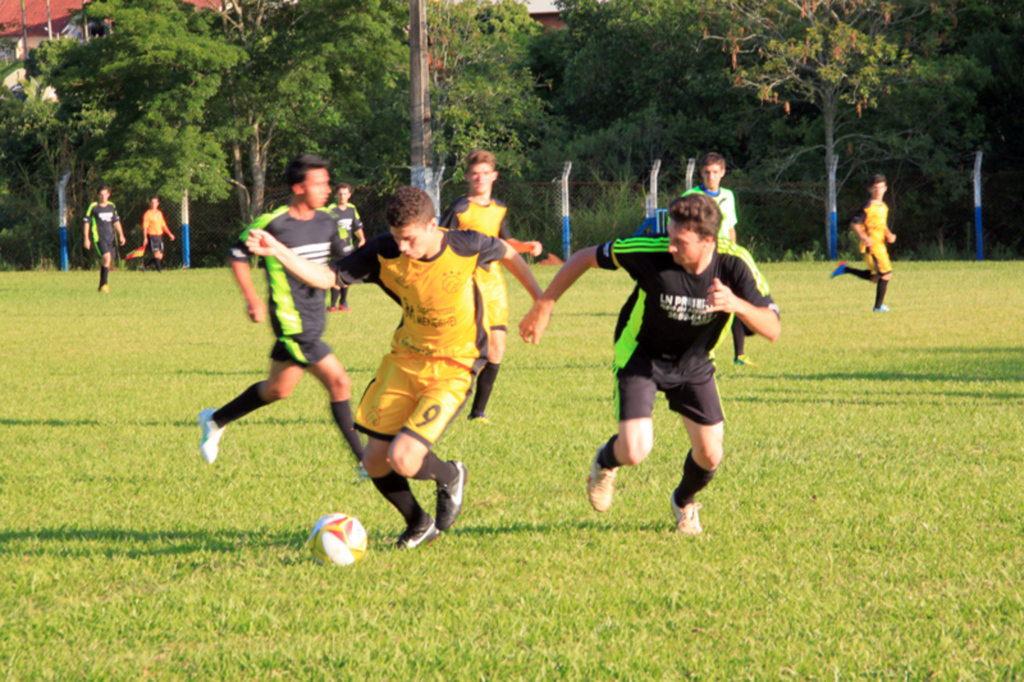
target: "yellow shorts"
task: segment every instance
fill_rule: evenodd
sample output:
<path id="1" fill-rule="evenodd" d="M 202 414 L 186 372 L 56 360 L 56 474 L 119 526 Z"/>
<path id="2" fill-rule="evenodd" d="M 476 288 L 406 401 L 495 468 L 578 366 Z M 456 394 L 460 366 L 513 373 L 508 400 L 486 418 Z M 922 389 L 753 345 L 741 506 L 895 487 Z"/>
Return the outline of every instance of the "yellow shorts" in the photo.
<path id="1" fill-rule="evenodd" d="M 430 447 L 437 441 L 468 399 L 473 385 L 473 371 L 465 365 L 451 359 L 408 354 L 399 355 L 391 353 L 384 357 L 375 379 L 371 382 L 363 396 L 355 416 L 356 427 L 368 436 L 390 441 L 401 432 L 407 433 Z"/>
<path id="2" fill-rule="evenodd" d="M 496 269 L 492 272 L 481 271 L 477 274 L 477 282 L 480 288 L 484 304 L 485 316 L 485 323 L 488 329 L 497 329 L 507 330 L 509 315 L 508 299 L 504 279 L 501 271 Z M 491 268 L 495 268 L 494 263 Z"/>
<path id="3" fill-rule="evenodd" d="M 883 275 L 891 272 L 892 268 L 886 246 L 882 243 L 866 248 L 862 251 L 865 262 L 872 275 Z"/>

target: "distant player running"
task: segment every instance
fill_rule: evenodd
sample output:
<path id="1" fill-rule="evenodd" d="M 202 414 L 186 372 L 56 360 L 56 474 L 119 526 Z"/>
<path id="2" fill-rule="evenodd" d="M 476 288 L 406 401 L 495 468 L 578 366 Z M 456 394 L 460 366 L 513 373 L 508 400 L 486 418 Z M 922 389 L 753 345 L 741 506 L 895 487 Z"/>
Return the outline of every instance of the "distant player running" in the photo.
<path id="1" fill-rule="evenodd" d="M 468 186 L 468 195 L 459 198 L 449 206 L 441 222 L 442 227 L 457 230 L 473 230 L 491 237 L 500 237 L 518 252 L 539 256 L 543 248 L 539 241 L 522 242 L 511 237 L 508 230 L 507 206 L 492 196 L 492 188 L 498 176 L 495 156 L 490 152 L 479 150 L 467 155 L 465 175 Z M 499 262 L 495 262 L 478 271 L 476 277 L 484 297 L 490 334 L 487 362 L 477 380 L 476 393 L 468 419 L 486 421 L 485 412 L 505 353 L 509 309 L 506 289 Z"/>
<path id="2" fill-rule="evenodd" d="M 407 527 L 396 543 L 401 550 L 431 543 L 440 533 L 452 527 L 462 509 L 467 473 L 462 462 L 441 460 L 431 449 L 463 406 L 472 389 L 473 377 L 485 360 L 488 344 L 481 294 L 473 273 L 500 259 L 536 300 L 541 290 L 525 262 L 508 243 L 473 231 L 449 231 L 438 227 L 434 204 L 424 190 L 403 186 L 388 200 L 385 217 L 389 230 L 335 265 L 339 277 L 347 283 L 375 282 L 402 307 L 402 319 L 377 374 L 365 392 L 356 414 L 356 428 L 370 436 L 363 462 L 377 489 L 402 515 Z M 318 276 L 326 287 L 333 282 L 333 272 L 299 259 L 263 232 L 252 230 L 248 244 L 256 253 L 272 254 L 289 270 L 310 281 Z M 435 517 L 421 509 L 410 488 L 408 478 L 435 481 L 437 493 Z"/>
<path id="3" fill-rule="evenodd" d="M 162 261 L 164 257 L 164 247 L 163 238 L 165 234 L 174 242 L 175 237 L 168 227 L 163 214 L 159 207 L 160 203 L 158 197 L 152 197 L 150 201 L 150 209 L 145 212 L 143 216 L 144 248 L 148 243 L 153 255 L 153 260 L 146 263 L 146 265 L 155 264 L 158 272 L 162 272 Z"/>
<path id="4" fill-rule="evenodd" d="M 269 312 L 276 341 L 270 353 L 271 363 L 268 378 L 251 386 L 239 396 L 219 409 L 206 409 L 199 413 L 199 424 L 202 430 L 200 453 L 205 462 L 212 464 L 218 456 L 220 440 L 226 425 L 265 405 L 288 397 L 306 371 L 314 375 L 329 392 L 332 416 L 356 457 L 361 460 L 363 448 L 354 426 L 350 405 L 351 381 L 342 365 L 321 337 L 325 327 L 324 288 L 295 276 L 276 258 L 268 254 L 263 259 L 269 287 Z M 327 212 L 320 210 L 331 193 L 326 161 L 311 155 L 299 155 L 288 164 L 285 176 L 292 193 L 291 205 L 264 214 L 244 232 L 229 254 L 228 260 L 248 306 L 248 314 L 253 322 L 263 322 L 268 312 L 252 283 L 250 268 L 251 251 L 245 242 L 252 231 L 271 235 L 312 264 L 324 267 L 332 251 L 339 256 L 342 250 L 335 222 Z"/>
<path id="5" fill-rule="evenodd" d="M 347 255 L 356 248 L 362 247 L 366 241 L 363 223 L 355 206 L 348 202 L 352 195 L 352 186 L 347 183 L 340 183 L 336 189 L 337 203 L 327 206 L 325 210 L 331 213 L 337 223 L 337 227 L 344 249 L 344 255 Z M 347 299 L 348 287 L 337 283 L 330 291 L 331 301 L 327 312 L 348 312 Z M 356 245 L 352 247 L 353 235 L 357 241 Z"/>
<path id="6" fill-rule="evenodd" d="M 682 196 L 695 193 L 704 193 L 716 201 L 722 214 L 722 224 L 719 233 L 719 240 L 727 239 L 733 243 L 737 242 L 736 228 L 738 221 L 735 198 L 733 192 L 720 184 L 726 173 L 726 162 L 723 156 L 712 151 L 700 160 L 700 172 L 703 180 L 702 184 L 685 192 Z M 734 349 L 734 364 L 752 366 L 757 366 L 745 353 L 746 328 L 738 318 L 734 318 L 731 326 Z"/>
<path id="7" fill-rule="evenodd" d="M 108 186 L 101 186 L 98 191 L 98 201 L 90 204 L 84 216 L 83 230 L 84 234 L 84 248 L 89 251 L 94 245 L 101 258 L 100 284 L 98 289 L 99 293 L 109 293 L 108 275 L 112 264 L 112 258 L 115 247 L 114 240 L 116 231 L 119 245 L 123 246 L 126 242 L 121 223 L 116 207 L 113 203 L 109 202 L 110 190 Z"/>
<path id="8" fill-rule="evenodd" d="M 668 236 L 624 238 L 575 252 L 520 324 L 520 333 L 527 342 L 539 343 L 557 300 L 588 268 L 625 269 L 637 285 L 621 311 L 615 334 L 616 401 L 619 431 L 596 451 L 588 481 L 588 495 L 593 508 L 602 513 L 611 507 L 618 466 L 638 466 L 654 447 L 652 413 L 657 391 L 665 392 L 670 409 L 681 416 L 692 446 L 684 462 L 681 482 L 670 496 L 678 532 L 693 536 L 702 532 L 695 495 L 709 484 L 723 456 L 724 419 L 709 353 L 721 340 L 733 314 L 755 332 L 775 341 L 781 330 L 778 309 L 748 252 L 731 242 L 717 239 L 722 214 L 709 196 L 698 193 L 675 199 L 669 207 Z"/>
<path id="9" fill-rule="evenodd" d="M 851 220 L 851 227 L 857 235 L 860 243 L 859 248 L 868 267 L 862 270 L 849 267 L 846 262 L 841 262 L 831 275 L 832 279 L 845 273 L 876 283 L 876 295 L 873 312 L 891 312 L 884 302 L 888 284 L 892 277 L 892 268 L 886 244 L 895 242 L 897 236 L 888 228 L 888 207 L 883 200 L 887 187 L 885 175 L 877 174 L 870 179 L 869 190 L 870 199 L 865 205 Z"/>

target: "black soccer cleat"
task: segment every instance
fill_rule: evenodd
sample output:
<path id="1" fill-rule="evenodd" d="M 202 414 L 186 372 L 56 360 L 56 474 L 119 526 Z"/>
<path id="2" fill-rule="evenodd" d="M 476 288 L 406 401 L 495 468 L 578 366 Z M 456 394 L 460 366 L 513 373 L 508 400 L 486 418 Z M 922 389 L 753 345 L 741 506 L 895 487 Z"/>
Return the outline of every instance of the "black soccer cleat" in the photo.
<path id="1" fill-rule="evenodd" d="M 414 549 L 424 544 L 429 545 L 439 537 L 439 532 L 433 519 L 430 519 L 429 525 L 422 528 L 418 528 L 408 527 L 405 532 L 401 535 L 396 544 L 397 549 Z"/>
<path id="2" fill-rule="evenodd" d="M 462 509 L 464 493 L 467 477 L 466 467 L 460 462 L 456 461 L 454 463 L 458 473 L 455 479 L 444 485 L 438 484 L 437 489 L 436 526 L 439 531 L 447 531 L 454 525 Z"/>

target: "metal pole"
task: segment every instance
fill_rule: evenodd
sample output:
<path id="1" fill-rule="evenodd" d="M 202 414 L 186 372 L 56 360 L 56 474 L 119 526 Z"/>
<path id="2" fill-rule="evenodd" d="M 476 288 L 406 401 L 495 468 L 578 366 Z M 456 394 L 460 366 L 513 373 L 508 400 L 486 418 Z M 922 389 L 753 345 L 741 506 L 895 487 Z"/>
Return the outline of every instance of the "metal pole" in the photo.
<path id="1" fill-rule="evenodd" d="M 53 35 L 51 17 L 51 9 L 50 0 L 46 0 L 47 20 L 47 29 L 48 39 L 53 40 Z"/>
<path id="2" fill-rule="evenodd" d="M 23 51 L 22 58 L 23 60 L 27 59 L 28 55 L 27 25 L 26 21 L 25 0 L 21 0 L 20 4 L 22 21 L 22 29 Z"/>
<path id="3" fill-rule="evenodd" d="M 186 189 L 183 195 L 181 209 L 182 256 L 182 269 L 190 269 L 190 226 L 188 189 Z"/>
<path id="4" fill-rule="evenodd" d="M 687 160 L 686 179 L 686 192 L 693 188 L 693 181 L 696 164 L 696 158 L 690 158 Z"/>
<path id="5" fill-rule="evenodd" d="M 568 260 L 571 254 L 570 237 L 569 196 L 568 180 L 572 167 L 572 162 L 565 162 L 561 178 L 562 221 L 563 237 L 563 247 L 564 259 Z"/>
<path id="6" fill-rule="evenodd" d="M 427 46 L 427 18 L 424 0 L 410 0 L 410 75 L 411 157 L 411 185 L 424 189 L 428 187 L 427 169 L 432 161 L 432 142 Z"/>
<path id="7" fill-rule="evenodd" d="M 828 170 L 828 200 L 829 222 L 828 231 L 826 235 L 829 257 L 833 261 L 837 259 L 837 241 L 838 237 L 837 220 L 836 176 L 838 163 L 838 155 L 834 155 L 829 161 Z"/>
<path id="8" fill-rule="evenodd" d="M 974 194 L 975 227 L 976 241 L 976 261 L 983 261 L 982 203 L 981 170 L 983 153 L 979 150 L 976 154 L 973 174 Z"/>
<path id="9" fill-rule="evenodd" d="M 442 163 L 436 171 L 431 174 L 431 180 L 427 188 L 427 190 L 434 202 L 435 208 L 439 222 L 443 211 L 441 203 L 441 187 L 445 168 L 445 164 Z"/>
<path id="10" fill-rule="evenodd" d="M 646 218 L 656 218 L 658 205 L 658 176 L 660 171 L 661 159 L 656 159 L 650 172 L 649 187 L 649 193 L 646 199 Z"/>
<path id="11" fill-rule="evenodd" d="M 66 191 L 67 185 L 71 175 L 70 171 L 65 171 L 62 175 L 58 187 L 59 219 L 59 228 L 61 255 L 61 270 L 66 272 L 69 268 L 67 214 Z"/>

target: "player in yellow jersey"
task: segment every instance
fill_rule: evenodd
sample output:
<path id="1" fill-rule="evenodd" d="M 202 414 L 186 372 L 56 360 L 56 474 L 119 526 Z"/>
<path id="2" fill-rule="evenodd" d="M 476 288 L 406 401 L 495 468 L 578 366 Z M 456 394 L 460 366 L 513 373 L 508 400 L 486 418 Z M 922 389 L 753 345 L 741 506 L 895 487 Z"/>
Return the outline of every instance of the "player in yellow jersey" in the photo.
<path id="1" fill-rule="evenodd" d="M 368 386 L 356 414 L 356 427 L 370 438 L 362 461 L 376 488 L 402 514 L 407 526 L 397 543 L 399 549 L 428 544 L 455 523 L 462 507 L 467 468 L 459 461 L 442 461 L 431 449 L 463 406 L 472 389 L 473 377 L 487 359 L 488 337 L 482 296 L 474 274 L 499 259 L 536 300 L 542 291 L 524 261 L 510 244 L 474 231 L 451 231 L 439 228 L 433 202 L 424 190 L 403 186 L 388 201 L 385 216 L 390 231 L 370 240 L 364 247 L 334 264 L 334 271 L 297 256 L 270 235 L 252 229 L 247 244 L 254 253 L 273 256 L 293 275 L 320 288 L 331 288 L 336 276 L 345 283 L 375 282 L 402 307 L 402 320 L 392 339 L 391 352 L 384 357 L 375 379 Z M 413 496 L 408 479 L 433 480 L 437 485 L 436 518 L 423 510 Z"/>
<path id="2" fill-rule="evenodd" d="M 878 174 L 871 178 L 869 189 L 870 201 L 851 219 L 851 226 L 860 241 L 860 251 L 868 267 L 864 270 L 851 268 L 842 261 L 832 274 L 832 278 L 844 274 L 849 274 L 876 283 L 876 297 L 873 312 L 891 312 L 884 302 L 888 283 L 892 277 L 892 268 L 886 244 L 895 242 L 897 236 L 888 228 L 888 206 L 882 201 L 887 188 L 885 176 Z"/>
<path id="3" fill-rule="evenodd" d="M 535 257 L 541 254 L 543 245 L 538 241 L 522 242 L 511 237 L 508 230 L 507 206 L 492 196 L 493 186 L 498 177 L 496 169 L 496 157 L 488 151 L 478 150 L 467 155 L 465 170 L 468 192 L 450 205 L 441 221 L 441 227 L 456 230 L 472 230 L 488 236 L 501 238 L 519 253 L 529 253 Z M 485 412 L 505 352 L 509 309 L 506 289 L 499 262 L 495 262 L 477 271 L 476 277 L 484 297 L 490 334 L 487 362 L 477 378 L 476 394 L 469 416 L 470 420 L 486 421 Z"/>

